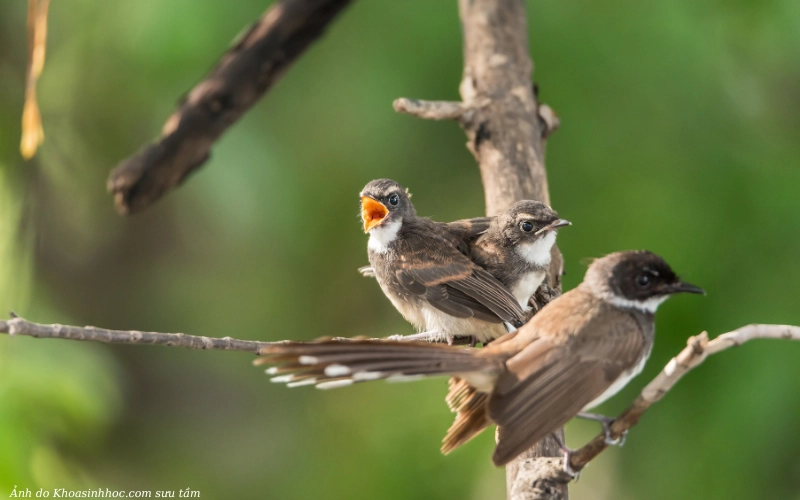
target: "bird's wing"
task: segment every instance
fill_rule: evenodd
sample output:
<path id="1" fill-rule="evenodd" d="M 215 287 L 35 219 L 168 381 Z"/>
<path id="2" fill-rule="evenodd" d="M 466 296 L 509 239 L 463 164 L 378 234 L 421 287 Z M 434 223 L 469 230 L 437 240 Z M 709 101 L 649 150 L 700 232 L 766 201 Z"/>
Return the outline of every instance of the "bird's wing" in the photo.
<path id="1" fill-rule="evenodd" d="M 477 217 L 479 218 L 463 219 L 444 224 L 449 232 L 455 236 L 466 240 L 473 239 L 484 233 L 489 227 L 494 217 Z"/>
<path id="2" fill-rule="evenodd" d="M 442 238 L 442 243 L 435 245 L 415 245 L 411 237 L 407 239 L 408 246 L 403 252 L 405 259 L 396 263 L 395 273 L 399 282 L 410 292 L 426 298 L 431 305 L 449 314 L 459 317 L 496 317 L 495 322 L 520 322 L 525 313 L 511 292 L 490 274 L 472 262 L 456 248 L 452 237 L 430 234 L 424 238 Z M 468 316 L 462 315 L 467 311 L 471 311 Z"/>
<path id="3" fill-rule="evenodd" d="M 641 358 L 645 341 L 638 324 L 630 315 L 603 320 L 599 318 L 591 323 L 607 325 L 604 332 L 571 331 L 569 343 L 558 342 L 556 337 L 543 334 L 506 362 L 507 372 L 501 375 L 488 404 L 489 418 L 498 424 L 498 444 L 493 457 L 495 465 L 504 465 L 535 443 L 560 427 L 607 390 L 624 372 L 633 368 Z"/>

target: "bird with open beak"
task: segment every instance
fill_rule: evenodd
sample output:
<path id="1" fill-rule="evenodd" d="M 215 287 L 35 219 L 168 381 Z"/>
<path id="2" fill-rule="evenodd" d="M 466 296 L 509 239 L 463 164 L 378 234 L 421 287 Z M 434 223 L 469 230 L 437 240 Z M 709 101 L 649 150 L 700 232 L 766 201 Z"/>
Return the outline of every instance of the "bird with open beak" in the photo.
<path id="1" fill-rule="evenodd" d="M 442 451 L 446 453 L 466 442 L 491 424 L 498 424 L 497 445 L 493 457 L 495 465 L 504 465 L 583 411 L 595 407 L 621 390 L 643 367 L 651 352 L 655 336 L 654 315 L 659 305 L 672 295 L 683 292 L 704 293 L 702 289 L 681 280 L 661 257 L 646 251 L 628 251 L 611 254 L 593 261 L 579 286 L 549 303 L 518 331 L 503 336 L 482 349 L 454 347 L 427 343 L 378 340 L 327 340 L 307 343 L 291 342 L 264 347 L 256 364 L 273 363 L 278 365 L 267 370 L 275 382 L 331 388 L 376 379 L 404 380 L 441 375 L 455 375 L 467 382 L 452 389 L 446 398 L 459 415 L 445 437 Z"/>
<path id="2" fill-rule="evenodd" d="M 426 340 L 451 342 L 455 336 L 472 337 L 483 343 L 506 333 L 505 322 L 517 327 L 523 323 L 524 311 L 515 295 L 493 276 L 466 256 L 469 251 L 465 238 L 444 224 L 418 216 L 406 190 L 396 182 L 385 178 L 369 182 L 361 192 L 361 214 L 364 231 L 369 235 L 368 257 L 375 276 L 382 290 L 398 311 L 420 331 Z"/>

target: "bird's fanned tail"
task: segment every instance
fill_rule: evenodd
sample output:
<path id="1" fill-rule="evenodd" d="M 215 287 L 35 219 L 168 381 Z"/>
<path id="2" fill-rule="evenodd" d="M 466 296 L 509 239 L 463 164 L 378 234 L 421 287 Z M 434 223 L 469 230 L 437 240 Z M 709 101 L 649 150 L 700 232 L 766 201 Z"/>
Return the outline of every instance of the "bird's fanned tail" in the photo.
<path id="1" fill-rule="evenodd" d="M 403 342 L 373 339 L 367 340 L 326 339 L 310 342 L 287 342 L 270 346 L 263 349 L 255 364 L 276 364 L 266 372 L 273 376 L 272 382 L 285 383 L 290 386 L 313 385 L 321 389 L 333 388 L 371 380 L 387 379 L 391 381 L 405 381 L 425 377 L 477 371 L 493 367 L 494 362 L 479 354 L 480 350 L 476 349 L 417 342 Z"/>

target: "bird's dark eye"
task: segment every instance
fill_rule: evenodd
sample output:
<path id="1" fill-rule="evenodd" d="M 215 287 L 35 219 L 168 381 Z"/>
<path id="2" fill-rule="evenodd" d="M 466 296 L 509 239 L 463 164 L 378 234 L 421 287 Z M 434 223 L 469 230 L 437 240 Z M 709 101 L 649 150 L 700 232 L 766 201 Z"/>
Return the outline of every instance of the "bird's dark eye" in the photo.
<path id="1" fill-rule="evenodd" d="M 650 283 L 650 279 L 649 275 L 645 274 L 642 274 L 638 276 L 637 280 L 637 284 L 641 287 L 647 287 Z"/>
<path id="2" fill-rule="evenodd" d="M 534 228 L 533 224 L 529 221 L 525 221 L 520 224 L 520 226 L 521 230 L 525 232 L 531 232 Z"/>
<path id="3" fill-rule="evenodd" d="M 389 204 L 393 206 L 397 206 L 399 203 L 399 198 L 397 194 L 392 194 L 389 198 Z"/>

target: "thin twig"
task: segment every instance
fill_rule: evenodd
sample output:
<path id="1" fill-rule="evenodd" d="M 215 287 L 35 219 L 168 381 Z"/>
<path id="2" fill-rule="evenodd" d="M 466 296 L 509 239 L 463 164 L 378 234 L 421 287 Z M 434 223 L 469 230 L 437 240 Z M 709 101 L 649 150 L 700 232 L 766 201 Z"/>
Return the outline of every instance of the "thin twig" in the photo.
<path id="1" fill-rule="evenodd" d="M 146 145 L 135 155 L 123 161 L 111 172 L 108 182 L 108 190 L 114 194 L 116 208 L 120 213 L 127 214 L 146 208 L 181 182 L 208 159 L 212 145 L 221 135 L 261 98 L 308 46 L 322 34 L 327 26 L 351 0 L 283 0 L 274 3 L 240 40 L 223 55 L 209 76 L 191 90 L 176 112 L 165 123 L 161 136 L 152 144 Z"/>
<path id="2" fill-rule="evenodd" d="M 688 372 L 699 365 L 709 356 L 740 345 L 752 339 L 784 339 L 800 341 L 800 327 L 785 325 L 772 325 L 752 324 L 721 335 L 710 341 L 706 332 L 690 338 L 687 342 L 687 346 L 678 355 L 671 359 L 665 367 L 642 391 L 635 401 L 611 424 L 609 437 L 613 440 L 618 438 L 636 424 L 644 412 L 653 404 L 661 399 Z M 581 470 L 607 447 L 605 433 L 601 433 L 586 445 L 570 455 L 570 467 L 576 471 Z"/>
<path id="3" fill-rule="evenodd" d="M 234 339 L 230 337 L 216 338 L 191 335 L 180 333 L 169 333 L 111 330 L 89 326 L 81 327 L 56 324 L 40 324 L 31 322 L 12 314 L 12 319 L 0 322 L 0 333 L 6 333 L 11 336 L 20 335 L 38 338 L 54 338 L 83 341 L 94 341 L 113 344 L 132 344 L 173 346 L 191 349 L 243 351 L 257 354 L 261 349 L 275 343 Z"/>

